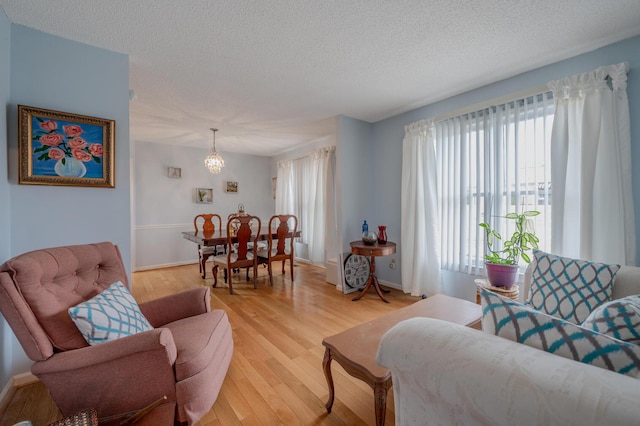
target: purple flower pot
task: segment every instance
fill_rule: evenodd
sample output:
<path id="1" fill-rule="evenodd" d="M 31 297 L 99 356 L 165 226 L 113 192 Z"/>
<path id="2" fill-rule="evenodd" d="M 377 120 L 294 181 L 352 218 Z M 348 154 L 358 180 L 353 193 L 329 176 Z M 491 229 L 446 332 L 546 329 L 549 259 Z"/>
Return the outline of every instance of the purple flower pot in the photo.
<path id="1" fill-rule="evenodd" d="M 491 285 L 495 287 L 502 287 L 506 289 L 510 289 L 516 281 L 519 267 L 516 265 L 505 265 L 490 263 L 486 262 L 485 265 L 487 272 L 487 278 Z"/>

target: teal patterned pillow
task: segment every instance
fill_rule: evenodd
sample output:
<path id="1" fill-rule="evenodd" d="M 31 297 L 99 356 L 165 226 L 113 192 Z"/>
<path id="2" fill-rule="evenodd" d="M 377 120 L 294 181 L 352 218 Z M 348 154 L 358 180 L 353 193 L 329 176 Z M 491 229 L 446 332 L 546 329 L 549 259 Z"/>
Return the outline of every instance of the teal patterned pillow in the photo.
<path id="1" fill-rule="evenodd" d="M 535 310 L 518 302 L 505 298 L 483 288 L 479 288 L 482 302 L 482 328 L 484 332 L 497 335 L 559 356 L 589 364 L 634 377 L 640 377 L 640 347 L 629 343 L 618 340 Z"/>
<path id="2" fill-rule="evenodd" d="M 530 298 L 528 303 L 535 309 L 580 325 L 592 311 L 592 310 L 611 299 L 614 278 L 621 266 L 586 261 L 552 255 L 538 250 L 534 250 L 534 268 L 532 273 Z"/>
<path id="3" fill-rule="evenodd" d="M 154 329 L 144 316 L 129 291 L 119 280 L 101 293 L 88 300 L 68 309 L 69 315 L 87 342 L 91 345 L 95 345 L 145 331 Z"/>
<path id="4" fill-rule="evenodd" d="M 594 310 L 583 323 L 581 327 L 592 329 L 599 333 L 609 335 L 617 339 L 640 345 L 640 295 L 633 295 L 624 298 L 605 303 Z"/>

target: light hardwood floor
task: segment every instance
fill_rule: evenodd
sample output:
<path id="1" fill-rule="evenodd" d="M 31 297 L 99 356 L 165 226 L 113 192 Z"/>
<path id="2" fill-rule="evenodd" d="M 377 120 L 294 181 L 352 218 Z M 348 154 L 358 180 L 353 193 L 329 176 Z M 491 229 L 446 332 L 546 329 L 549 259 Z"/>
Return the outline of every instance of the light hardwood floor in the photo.
<path id="1" fill-rule="evenodd" d="M 337 363 L 333 362 L 332 367 L 336 393 L 332 414 L 326 414 L 325 406 L 328 396 L 328 390 L 322 367 L 324 348 L 321 343 L 324 338 L 419 300 L 394 289 L 386 296 L 391 303 L 383 303 L 372 290 L 362 300 L 351 302 L 352 295 L 343 295 L 325 281 L 325 269 L 296 262 L 294 284 L 285 276 L 274 272 L 274 286 L 269 286 L 266 269 L 259 268 L 258 290 L 244 280 L 244 272 L 234 275 L 234 295 L 229 295 L 228 288 L 212 288 L 211 304 L 213 309 L 219 308 L 227 311 L 232 326 L 235 349 L 228 373 L 218 398 L 210 412 L 199 422 L 200 426 L 223 425 L 375 425 L 373 392 L 369 386 L 345 373 Z M 192 288 L 212 284 L 212 277 L 204 280 L 199 276 L 197 264 L 132 273 L 132 294 L 140 302 Z M 11 425 L 20 420 L 30 419 L 35 426 L 42 425 L 61 417 L 42 384 L 38 382 L 18 389 L 4 411 L 0 411 L 0 426 Z M 388 395 L 386 425 L 394 425 L 393 391 Z M 223 282 L 220 271 L 219 285 Z"/>

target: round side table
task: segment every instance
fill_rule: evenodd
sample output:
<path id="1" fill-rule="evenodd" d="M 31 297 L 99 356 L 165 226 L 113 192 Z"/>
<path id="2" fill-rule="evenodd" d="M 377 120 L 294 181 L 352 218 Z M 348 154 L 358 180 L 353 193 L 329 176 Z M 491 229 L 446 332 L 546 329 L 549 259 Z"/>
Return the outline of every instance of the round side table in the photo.
<path id="1" fill-rule="evenodd" d="M 388 241 L 384 244 L 376 243 L 372 245 L 367 245 L 360 241 L 354 241 L 350 243 L 352 253 L 364 256 L 370 256 L 370 274 L 366 285 L 360 294 L 351 300 L 356 301 L 363 297 L 372 286 L 374 288 L 380 299 L 389 304 L 389 300 L 385 299 L 383 293 L 387 290 L 382 290 L 375 273 L 375 257 L 389 255 L 396 253 L 396 244 L 392 242 Z"/>

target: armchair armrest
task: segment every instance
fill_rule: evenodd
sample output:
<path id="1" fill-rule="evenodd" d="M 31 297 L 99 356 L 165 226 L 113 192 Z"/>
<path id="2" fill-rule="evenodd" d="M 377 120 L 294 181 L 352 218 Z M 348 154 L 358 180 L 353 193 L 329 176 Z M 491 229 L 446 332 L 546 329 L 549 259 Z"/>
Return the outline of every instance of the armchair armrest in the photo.
<path id="1" fill-rule="evenodd" d="M 168 323 L 192 316 L 198 315 L 210 311 L 210 291 L 208 287 L 203 287 L 184 291 L 179 293 L 148 301 L 139 304 L 141 311 L 153 327 L 160 327 Z"/>
<path id="2" fill-rule="evenodd" d="M 416 318 L 398 323 L 383 336 L 377 354 L 377 363 L 391 370 L 395 400 L 396 425 L 421 424 L 427 419 L 435 424 L 519 424 L 572 424 L 589 425 L 612 424 L 632 424 L 638 420 L 637 404 L 640 399 L 640 387 L 637 379 L 554 355 L 513 341 L 455 324 L 428 318 Z"/>
<path id="3" fill-rule="evenodd" d="M 169 402 L 176 403 L 174 365 L 177 355 L 174 339 L 169 329 L 159 328 L 98 345 L 54 354 L 50 359 L 37 362 L 32 366 L 32 372 L 44 383 L 64 415 L 68 415 L 83 408 L 92 407 L 98 411 L 100 418 L 119 415 L 138 410 L 166 395 Z"/>

